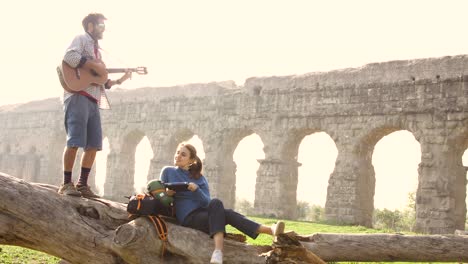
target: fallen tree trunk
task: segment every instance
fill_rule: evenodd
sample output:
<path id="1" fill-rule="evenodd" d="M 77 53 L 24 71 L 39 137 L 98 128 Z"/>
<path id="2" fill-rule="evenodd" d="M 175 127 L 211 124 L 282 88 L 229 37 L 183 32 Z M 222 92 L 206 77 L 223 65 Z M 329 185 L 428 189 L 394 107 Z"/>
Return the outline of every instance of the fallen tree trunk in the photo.
<path id="1" fill-rule="evenodd" d="M 58 195 L 56 186 L 41 184 L 29 183 L 17 178 L 0 173 L 0 244 L 16 245 L 45 252 L 63 259 L 71 263 L 106 264 L 129 263 L 208 263 L 213 247 L 213 241 L 204 233 L 167 222 L 168 230 L 168 243 L 164 244 L 166 252 L 162 260 L 161 255 L 163 243 L 159 238 L 153 225 L 147 218 L 143 217 L 130 221 L 124 204 L 102 199 L 89 199 Z M 280 236 L 273 246 L 254 246 L 226 239 L 224 257 L 225 263 L 324 263 L 320 258 L 329 261 L 382 261 L 386 260 L 417 261 L 468 261 L 467 248 L 462 246 L 468 244 L 468 236 L 404 236 L 383 234 L 377 235 L 317 234 L 304 237 L 291 232 Z"/>
<path id="2" fill-rule="evenodd" d="M 103 199 L 89 199 L 59 195 L 56 186 L 30 183 L 8 175 L 0 173 L 0 244 L 16 245 L 41 251 L 58 257 L 72 263 L 98 263 L 102 264 L 125 263 L 163 263 L 194 263 L 208 263 L 213 247 L 213 241 L 204 233 L 167 222 L 168 230 L 168 242 L 166 248 L 166 254 L 162 260 L 161 255 L 162 242 L 159 238 L 153 225 L 148 218 L 142 217 L 129 221 L 126 205 Z M 265 257 L 260 257 L 256 247 L 230 240 L 226 240 L 225 247 L 225 257 L 226 263 L 265 263 Z"/>
<path id="3" fill-rule="evenodd" d="M 468 236 L 458 235 L 411 235 L 389 234 L 340 234 L 322 233 L 304 237 L 298 236 L 302 244 L 309 250 L 313 252 L 322 259 L 326 261 L 360 261 L 364 262 L 397 261 L 420 262 L 432 262 L 436 261 L 445 262 L 468 262 Z"/>

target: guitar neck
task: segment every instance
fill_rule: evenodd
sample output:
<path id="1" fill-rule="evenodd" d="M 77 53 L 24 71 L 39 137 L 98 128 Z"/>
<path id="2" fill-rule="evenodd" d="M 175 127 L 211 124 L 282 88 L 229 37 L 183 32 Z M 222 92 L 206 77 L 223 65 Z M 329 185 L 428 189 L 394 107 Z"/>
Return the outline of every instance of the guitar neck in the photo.
<path id="1" fill-rule="evenodd" d="M 127 71 L 135 72 L 138 70 L 135 68 L 108 68 L 107 71 L 109 73 L 123 73 Z"/>
<path id="2" fill-rule="evenodd" d="M 138 74 L 147 74 L 147 68 L 145 67 L 139 67 L 135 68 L 112 68 L 106 69 L 108 73 L 123 73 L 128 71 L 132 72 L 136 72 Z"/>

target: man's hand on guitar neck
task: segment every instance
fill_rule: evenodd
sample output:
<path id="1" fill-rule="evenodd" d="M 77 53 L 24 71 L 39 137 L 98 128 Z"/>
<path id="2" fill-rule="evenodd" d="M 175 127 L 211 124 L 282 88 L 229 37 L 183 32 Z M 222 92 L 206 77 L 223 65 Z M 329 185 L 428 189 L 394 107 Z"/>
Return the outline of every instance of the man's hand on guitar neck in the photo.
<path id="1" fill-rule="evenodd" d="M 130 80 L 132 76 L 132 72 L 131 70 L 127 70 L 124 75 L 120 78 L 116 80 L 110 80 L 106 83 L 105 87 L 106 89 L 110 89 L 112 86 L 117 84 L 119 85 L 123 83 L 125 81 L 130 78 Z"/>

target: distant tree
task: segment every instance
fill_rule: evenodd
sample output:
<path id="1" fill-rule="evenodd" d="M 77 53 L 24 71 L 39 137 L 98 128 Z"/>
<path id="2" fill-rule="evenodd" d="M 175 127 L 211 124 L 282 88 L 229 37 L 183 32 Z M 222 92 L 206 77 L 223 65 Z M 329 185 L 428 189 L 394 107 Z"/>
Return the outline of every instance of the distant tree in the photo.
<path id="1" fill-rule="evenodd" d="M 385 208 L 384 210 L 376 209 L 374 212 L 374 226 L 375 228 L 384 229 L 388 229 L 398 231 L 398 225 L 401 219 L 401 214 L 399 210 L 392 211 Z"/>
<path id="2" fill-rule="evenodd" d="M 324 219 L 324 215 L 325 210 L 324 207 L 317 205 L 312 205 L 309 203 L 305 201 L 299 201 L 297 204 L 297 220 L 311 221 L 316 222 L 323 221 Z"/>
<path id="3" fill-rule="evenodd" d="M 237 198 L 236 200 L 235 207 L 238 212 L 245 215 L 254 215 L 254 211 L 253 204 L 247 200 L 242 198 Z"/>
<path id="4" fill-rule="evenodd" d="M 382 210 L 378 209 L 374 209 L 373 222 L 373 227 L 381 229 L 388 229 L 396 231 L 412 231 L 415 223 L 415 192 L 410 192 L 408 195 L 408 203 L 406 208 L 403 211 L 397 210 L 392 211 L 387 209 Z"/>
<path id="5" fill-rule="evenodd" d="M 316 222 L 324 221 L 325 220 L 324 215 L 325 217 L 325 211 L 324 207 L 317 205 L 312 205 L 311 208 L 308 220 Z"/>
<path id="6" fill-rule="evenodd" d="M 414 190 L 413 192 L 409 192 L 408 195 L 408 201 L 407 208 L 414 210 L 416 209 L 416 193 Z"/>
<path id="7" fill-rule="evenodd" d="M 416 220 L 416 192 L 411 192 L 409 193 L 408 194 L 408 203 L 407 207 L 403 212 L 403 217 L 402 221 L 403 221 L 402 225 L 406 231 L 413 231 Z"/>
<path id="8" fill-rule="evenodd" d="M 310 211 L 310 207 L 308 202 L 304 201 L 301 201 L 297 202 L 297 219 L 300 220 L 308 220 L 307 217 Z"/>

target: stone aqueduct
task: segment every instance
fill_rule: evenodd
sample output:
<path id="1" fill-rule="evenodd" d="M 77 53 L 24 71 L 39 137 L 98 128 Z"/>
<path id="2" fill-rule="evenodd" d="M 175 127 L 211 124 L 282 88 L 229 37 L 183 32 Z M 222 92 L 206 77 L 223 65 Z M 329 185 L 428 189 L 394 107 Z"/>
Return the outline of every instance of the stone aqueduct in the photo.
<path id="1" fill-rule="evenodd" d="M 295 215 L 299 164 L 296 158 L 300 142 L 305 136 L 315 132 L 326 132 L 335 142 L 338 152 L 335 168 L 329 179 L 326 206 L 326 218 L 339 222 L 371 226 L 375 178 L 371 159 L 375 144 L 384 136 L 397 130 L 409 130 L 422 146 L 416 197 L 416 229 L 428 233 L 451 233 L 456 229 L 464 229 L 466 210 L 466 171 L 461 158 L 468 145 L 468 75 L 468 56 L 459 56 L 368 64 L 363 67 L 294 76 L 255 78 L 249 78 L 241 88 L 231 82 L 196 84 L 164 88 L 144 88 L 133 90 L 116 90 L 109 94 L 113 110 L 102 111 L 104 135 L 109 140 L 110 150 L 107 160 L 107 171 L 104 196 L 118 200 L 132 192 L 136 146 L 144 136 L 148 137 L 154 152 L 148 179 L 157 178 L 162 167 L 172 163 L 173 153 L 178 143 L 197 134 L 205 145 L 205 172 L 212 190 L 212 196 L 221 198 L 228 207 L 234 204 L 236 166 L 233 160 L 233 152 L 241 139 L 253 133 L 259 134 L 264 144 L 265 159 L 261 160 L 257 176 L 254 208 L 260 213 L 289 219 Z M 58 98 L 54 98 L 21 105 L 0 107 L 0 171 L 32 181 L 59 184 L 61 180 L 61 162 L 65 139 L 63 124 L 63 114 Z"/>

